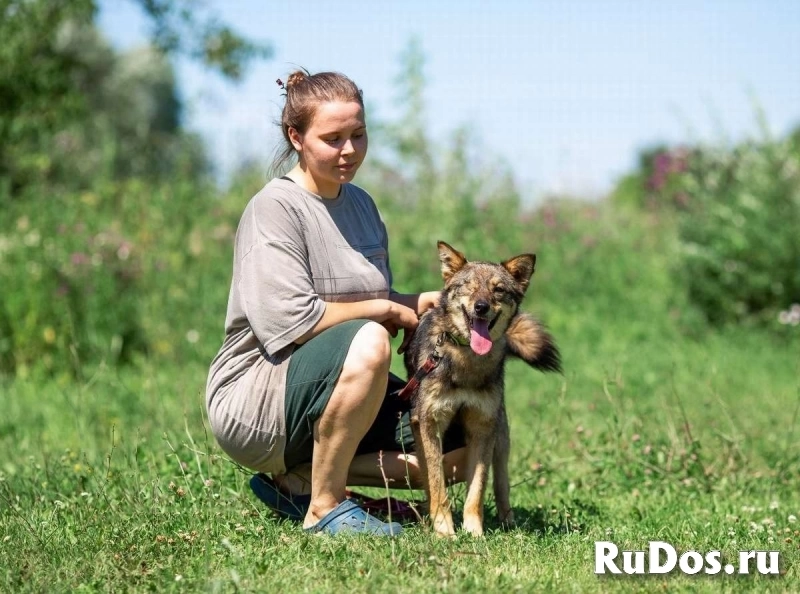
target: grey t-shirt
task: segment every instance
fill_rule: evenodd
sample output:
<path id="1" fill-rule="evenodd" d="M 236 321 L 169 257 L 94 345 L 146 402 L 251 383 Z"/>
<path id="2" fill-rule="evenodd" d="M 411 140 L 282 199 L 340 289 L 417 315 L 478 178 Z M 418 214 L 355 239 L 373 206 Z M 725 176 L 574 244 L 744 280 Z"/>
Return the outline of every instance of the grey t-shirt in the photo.
<path id="1" fill-rule="evenodd" d="M 295 340 L 311 329 L 323 315 L 326 302 L 348 302 L 388 297 L 392 281 L 387 250 L 388 242 L 385 226 L 371 197 L 357 186 L 344 184 L 337 199 L 324 199 L 307 191 L 288 179 L 273 179 L 253 197 L 244 210 L 236 233 L 232 281 L 225 324 L 225 341 L 211 365 L 207 383 L 206 400 L 211 427 L 220 446 L 235 460 L 246 467 L 263 472 L 284 472 L 283 453 L 286 440 L 284 409 L 286 375 Z"/>

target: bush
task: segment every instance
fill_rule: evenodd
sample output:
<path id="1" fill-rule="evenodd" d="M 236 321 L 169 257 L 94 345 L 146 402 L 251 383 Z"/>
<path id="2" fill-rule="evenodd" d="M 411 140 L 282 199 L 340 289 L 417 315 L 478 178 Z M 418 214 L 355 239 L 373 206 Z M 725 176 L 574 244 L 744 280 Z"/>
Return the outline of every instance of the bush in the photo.
<path id="1" fill-rule="evenodd" d="M 680 250 L 674 266 L 675 279 L 685 286 L 689 299 L 710 323 L 718 326 L 733 323 L 774 325 L 780 311 L 800 300 L 800 165 L 800 153 L 796 139 L 791 136 L 783 140 L 746 141 L 732 148 L 710 147 L 653 150 L 643 156 L 638 175 L 625 178 L 614 195 L 618 204 L 636 204 L 639 208 L 658 213 L 674 223 Z"/>
<path id="2" fill-rule="evenodd" d="M 180 362 L 217 349 L 222 332 L 222 319 L 218 304 L 227 298 L 233 229 L 212 189 L 195 181 L 176 181 L 169 185 L 154 185 L 135 179 L 129 181 L 100 184 L 94 191 L 50 197 L 41 188 L 33 189 L 3 214 L 9 224 L 0 229 L 0 286 L 4 287 L 0 301 L 0 373 L 24 373 L 39 367 L 53 374 L 82 375 L 86 367 L 102 363 L 113 365 L 133 362 L 138 355 L 150 354 Z"/>
<path id="3" fill-rule="evenodd" d="M 786 142 L 761 144 L 746 143 L 731 151 L 695 151 L 686 174 L 681 176 L 681 185 L 687 201 L 685 213 L 680 218 L 680 232 L 683 248 L 683 270 L 692 300 L 699 305 L 711 321 L 717 323 L 764 320 L 775 321 L 780 309 L 800 298 L 800 156 L 790 150 Z"/>

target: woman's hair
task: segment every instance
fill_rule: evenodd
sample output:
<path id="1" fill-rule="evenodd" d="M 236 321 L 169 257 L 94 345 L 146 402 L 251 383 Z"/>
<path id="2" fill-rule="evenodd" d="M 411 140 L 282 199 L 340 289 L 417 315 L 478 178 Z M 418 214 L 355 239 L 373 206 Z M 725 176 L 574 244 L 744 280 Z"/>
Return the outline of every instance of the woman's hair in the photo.
<path id="1" fill-rule="evenodd" d="M 273 172 L 278 173 L 292 160 L 296 151 L 289 138 L 289 127 L 304 135 L 310 125 L 318 107 L 321 103 L 330 101 L 357 102 L 364 108 L 362 92 L 353 81 L 344 75 L 336 72 L 322 72 L 311 75 L 306 70 L 297 70 L 289 75 L 285 84 L 278 80 L 278 84 L 285 89 L 285 100 L 280 123 L 285 143 L 278 150 L 272 165 Z"/>

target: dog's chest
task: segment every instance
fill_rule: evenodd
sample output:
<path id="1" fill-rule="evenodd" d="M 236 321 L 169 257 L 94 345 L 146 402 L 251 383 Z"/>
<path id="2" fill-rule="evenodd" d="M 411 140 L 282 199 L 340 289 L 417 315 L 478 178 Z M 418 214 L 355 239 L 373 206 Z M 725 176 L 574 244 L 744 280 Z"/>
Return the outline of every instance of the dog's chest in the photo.
<path id="1" fill-rule="evenodd" d="M 440 419 L 450 419 L 461 409 L 468 408 L 480 413 L 484 416 L 493 418 L 496 414 L 502 397 L 502 393 L 493 391 L 478 391 L 461 388 L 453 388 L 449 389 L 443 389 L 434 397 L 429 399 L 426 403 L 427 412 L 435 418 Z"/>

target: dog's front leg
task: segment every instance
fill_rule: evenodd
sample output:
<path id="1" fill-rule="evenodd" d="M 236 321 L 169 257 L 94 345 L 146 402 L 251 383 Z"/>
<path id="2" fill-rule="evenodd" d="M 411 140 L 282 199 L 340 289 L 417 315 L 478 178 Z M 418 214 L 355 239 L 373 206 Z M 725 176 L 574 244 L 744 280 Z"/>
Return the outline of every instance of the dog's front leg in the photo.
<path id="1" fill-rule="evenodd" d="M 428 501 L 428 513 L 437 536 L 454 536 L 455 532 L 450 503 L 447 492 L 443 466 L 443 460 L 441 436 L 448 423 L 441 423 L 440 419 L 435 419 L 429 410 L 417 415 L 412 420 L 412 428 L 417 446 L 418 459 Z"/>
<path id="2" fill-rule="evenodd" d="M 467 493 L 465 503 L 463 528 L 474 536 L 483 536 L 483 506 L 488 477 L 488 473 L 494 449 L 495 438 L 494 431 L 496 423 L 494 418 L 487 417 L 482 411 L 466 408 L 463 412 L 463 423 L 467 433 L 466 437 L 467 441 L 466 453 L 467 457 Z"/>
<path id="3" fill-rule="evenodd" d="M 510 446 L 509 426 L 504 403 L 502 403 L 499 412 L 495 431 L 496 435 L 492 465 L 494 492 L 497 511 L 499 521 L 505 525 L 513 525 L 514 521 L 513 512 L 510 503 L 510 488 L 508 470 L 508 465 Z"/>

